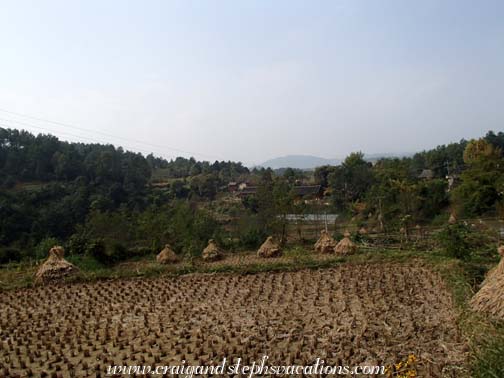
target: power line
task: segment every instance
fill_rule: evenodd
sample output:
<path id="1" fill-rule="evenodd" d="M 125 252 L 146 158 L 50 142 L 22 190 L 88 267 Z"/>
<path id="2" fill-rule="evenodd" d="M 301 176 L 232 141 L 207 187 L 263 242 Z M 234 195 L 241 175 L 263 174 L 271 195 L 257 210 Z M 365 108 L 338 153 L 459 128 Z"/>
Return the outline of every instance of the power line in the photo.
<path id="1" fill-rule="evenodd" d="M 83 139 L 95 143 L 113 145 L 113 144 L 107 141 L 102 140 L 85 136 L 69 133 L 65 131 L 55 130 L 44 127 L 40 127 L 35 125 L 19 121 L 6 119 L 0 117 L 0 121 L 7 122 L 13 122 L 18 124 L 23 125 L 29 128 L 40 130 L 47 133 L 52 133 L 58 135 L 68 136 L 79 139 Z M 121 145 L 120 147 L 133 151 L 141 152 L 147 154 L 155 153 L 172 159 L 176 157 L 175 155 L 166 155 L 166 151 L 152 150 L 147 150 L 140 147 L 127 145 Z M 16 128 L 16 126 L 11 124 L 4 124 L 1 126 L 8 128 Z"/>
<path id="2" fill-rule="evenodd" d="M 22 123 L 18 121 L 7 120 L 0 118 L 0 121 L 9 122 L 13 122 L 20 123 L 32 128 L 46 132 L 61 134 L 65 136 L 69 136 L 86 140 L 94 143 L 105 144 L 111 144 L 111 143 L 87 137 L 69 133 L 61 131 L 57 131 L 28 124 Z M 155 151 L 144 150 L 140 148 L 124 145 L 123 147 L 129 150 L 134 150 L 148 154 L 155 152 L 161 154 L 163 152 Z M 8 128 L 13 128 L 13 125 L 6 124 L 0 124 L 0 126 Z M 171 159 L 175 156 L 170 156 Z"/>
<path id="3" fill-rule="evenodd" d="M 42 122 L 44 122 L 81 131 L 88 132 L 126 141 L 137 143 L 153 147 L 170 150 L 190 155 L 210 158 L 223 160 L 222 158 L 214 155 L 210 155 L 202 153 L 198 153 L 190 151 L 179 149 L 172 147 L 158 145 L 138 140 L 135 140 L 95 130 L 84 128 L 78 127 L 71 124 L 55 121 L 43 118 L 36 117 L 0 108 L 0 112 L 18 116 Z M 17 122 L 12 120 L 11 120 L 11 122 Z"/>

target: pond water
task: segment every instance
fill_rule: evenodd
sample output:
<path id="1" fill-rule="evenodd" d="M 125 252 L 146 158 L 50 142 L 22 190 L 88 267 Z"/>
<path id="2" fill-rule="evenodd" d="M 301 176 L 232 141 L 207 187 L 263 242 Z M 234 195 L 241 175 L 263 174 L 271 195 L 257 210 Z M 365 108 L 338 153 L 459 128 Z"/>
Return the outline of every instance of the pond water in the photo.
<path id="1" fill-rule="evenodd" d="M 287 214 L 286 219 L 290 222 L 316 222 L 314 221 L 323 222 L 333 223 L 335 222 L 339 215 L 337 214 Z"/>

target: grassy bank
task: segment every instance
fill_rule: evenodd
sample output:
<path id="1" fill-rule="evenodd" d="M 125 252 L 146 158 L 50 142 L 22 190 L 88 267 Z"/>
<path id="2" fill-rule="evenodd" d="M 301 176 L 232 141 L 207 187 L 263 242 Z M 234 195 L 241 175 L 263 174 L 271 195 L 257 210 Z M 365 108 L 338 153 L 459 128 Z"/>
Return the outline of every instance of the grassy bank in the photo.
<path id="1" fill-rule="evenodd" d="M 469 306 L 469 301 L 479 287 L 472 285 L 480 281 L 480 274 L 472 264 L 449 259 L 436 259 L 435 263 L 430 262 L 432 269 L 440 273 L 451 291 L 458 314 L 458 325 L 467 342 L 470 352 L 470 359 L 471 377 L 478 378 L 497 378 L 504 377 L 504 322 L 490 319 L 483 315 L 473 312 Z"/>

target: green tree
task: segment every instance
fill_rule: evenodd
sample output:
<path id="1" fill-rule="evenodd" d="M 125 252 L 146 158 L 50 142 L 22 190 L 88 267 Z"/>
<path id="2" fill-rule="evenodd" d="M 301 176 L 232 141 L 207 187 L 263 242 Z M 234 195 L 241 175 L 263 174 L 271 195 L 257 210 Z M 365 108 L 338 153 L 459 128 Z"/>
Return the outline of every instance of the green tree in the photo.
<path id="1" fill-rule="evenodd" d="M 504 163 L 500 150 L 483 139 L 470 141 L 467 146 L 464 152 L 464 160 L 467 165 L 467 169 L 461 174 L 461 183 L 453 192 L 453 199 L 456 205 L 461 209 L 463 213 L 469 216 L 480 215 L 484 213 L 495 209 L 496 205 L 502 201 L 502 190 L 504 171 Z"/>
<path id="2" fill-rule="evenodd" d="M 363 199 L 366 193 L 372 185 L 374 180 L 371 163 L 365 161 L 363 153 L 357 152 L 349 155 L 341 165 L 335 168 L 329 177 L 329 182 L 333 192 L 333 200 L 336 207 L 342 210 L 350 209 L 352 203 Z"/>

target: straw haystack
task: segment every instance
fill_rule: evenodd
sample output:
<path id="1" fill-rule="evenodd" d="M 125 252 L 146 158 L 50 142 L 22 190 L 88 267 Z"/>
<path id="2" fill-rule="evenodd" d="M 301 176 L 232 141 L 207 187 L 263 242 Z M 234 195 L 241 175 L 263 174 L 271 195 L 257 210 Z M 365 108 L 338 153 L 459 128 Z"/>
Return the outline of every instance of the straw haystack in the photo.
<path id="1" fill-rule="evenodd" d="M 210 239 L 206 248 L 203 250 L 202 255 L 203 260 L 208 261 L 215 261 L 221 259 L 223 255 L 221 251 L 213 239 Z"/>
<path id="2" fill-rule="evenodd" d="M 471 307 L 476 311 L 485 313 L 499 320 L 504 320 L 504 246 L 500 246 L 498 250 L 501 257 L 501 260 L 497 267 L 496 267 L 489 272 L 481 288 L 472 299 L 470 303 Z"/>
<path id="3" fill-rule="evenodd" d="M 156 259 L 158 263 L 163 264 L 169 264 L 174 263 L 178 261 L 178 258 L 174 251 L 172 250 L 170 245 L 166 244 L 163 250 L 157 255 Z"/>
<path id="4" fill-rule="evenodd" d="M 267 258 L 280 256 L 282 255 L 282 251 L 280 247 L 273 241 L 273 237 L 269 236 L 263 244 L 262 244 L 257 253 L 259 257 L 262 257 Z"/>
<path id="5" fill-rule="evenodd" d="M 335 241 L 326 230 L 322 230 L 320 238 L 319 238 L 315 244 L 315 248 L 316 252 L 325 253 L 334 253 L 334 249 L 336 245 Z"/>
<path id="6" fill-rule="evenodd" d="M 335 248 L 335 253 L 341 255 L 346 255 L 355 253 L 357 250 L 357 246 L 349 239 L 350 235 L 349 231 L 344 233 L 344 238 L 338 242 L 338 243 Z"/>
<path id="7" fill-rule="evenodd" d="M 57 281 L 69 276 L 78 272 L 78 268 L 64 259 L 64 251 L 63 247 L 59 246 L 55 246 L 50 249 L 48 258 L 40 267 L 36 273 L 35 280 L 36 283 L 48 283 Z"/>
<path id="8" fill-rule="evenodd" d="M 504 275 L 504 262 L 502 261 L 504 256 L 504 245 L 498 247 L 498 252 L 501 257 L 501 262 L 495 267 L 490 270 L 487 274 L 484 281 L 481 283 L 480 287 L 482 287 L 495 275 Z"/>

